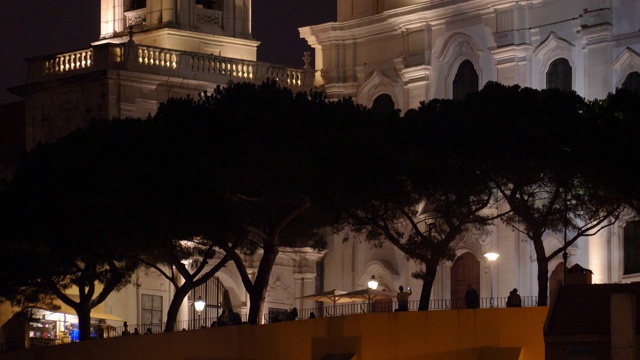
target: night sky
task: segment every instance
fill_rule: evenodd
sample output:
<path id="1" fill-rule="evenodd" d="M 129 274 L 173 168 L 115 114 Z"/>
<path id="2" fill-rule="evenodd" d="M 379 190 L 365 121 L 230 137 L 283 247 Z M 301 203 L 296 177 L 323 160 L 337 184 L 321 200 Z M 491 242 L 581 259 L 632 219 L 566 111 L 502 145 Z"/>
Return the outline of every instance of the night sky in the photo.
<path id="1" fill-rule="evenodd" d="M 23 84 L 26 77 L 26 65 L 23 60 L 30 57 L 52 54 L 86 48 L 99 37 L 100 0 L 0 0 L 0 32 L 2 36 L 0 43 L 0 104 L 20 100 L 7 92 L 5 88 Z M 253 37 L 261 42 L 258 51 L 258 60 L 298 67 L 303 67 L 303 52 L 311 49 L 304 40 L 299 37 L 298 27 L 336 21 L 336 0 L 252 0 L 253 21 L 252 28 Z"/>

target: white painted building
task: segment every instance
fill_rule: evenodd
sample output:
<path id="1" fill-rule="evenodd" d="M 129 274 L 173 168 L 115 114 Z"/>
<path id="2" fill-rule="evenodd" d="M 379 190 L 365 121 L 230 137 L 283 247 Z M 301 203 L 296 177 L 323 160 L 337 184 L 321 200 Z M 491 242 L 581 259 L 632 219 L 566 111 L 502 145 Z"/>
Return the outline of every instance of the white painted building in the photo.
<path id="1" fill-rule="evenodd" d="M 620 86 L 638 88 L 640 73 L 640 2 L 624 0 L 534 0 L 526 1 L 504 0 L 338 0 L 338 22 L 303 27 L 299 32 L 315 50 L 316 85 L 322 87 L 331 98 L 350 96 L 368 107 L 387 107 L 390 101 L 403 112 L 419 106 L 420 102 L 438 98 L 460 98 L 470 91 L 479 90 L 488 81 L 539 89 L 554 87 L 572 89 L 585 98 L 602 98 Z M 537 295 L 537 267 L 532 242 L 498 222 L 483 234 L 469 234 L 457 244 L 457 260 L 440 266 L 431 299 L 449 299 L 463 296 L 467 282 L 480 287 L 480 297 L 507 296 L 511 288 L 518 288 L 521 296 Z M 399 285 L 411 285 L 415 293 L 421 284 L 409 276 L 414 265 L 407 263 L 401 253 L 389 245 L 379 249 L 369 249 L 368 244 L 351 241 L 343 244 L 340 236 L 332 237 L 324 261 L 324 288 L 349 289 L 366 286 L 366 281 L 372 274 L 383 280 L 384 288 L 396 291 Z M 568 266 L 578 263 L 594 272 L 593 282 L 599 283 L 639 281 L 640 275 L 624 268 L 624 230 L 628 221 L 624 220 L 590 239 L 581 239 L 569 250 Z M 550 262 L 551 290 L 562 272 L 562 258 L 558 257 Z M 562 234 L 547 234 L 545 245 L 549 252 L 562 244 Z M 483 253 L 496 251 L 500 256 L 494 264 L 484 261 Z"/>
<path id="2" fill-rule="evenodd" d="M 258 42 L 251 37 L 251 0 L 150 0 L 144 1 L 102 0 L 101 37 L 89 49 L 29 60 L 28 83 L 12 90 L 26 99 L 27 147 L 56 138 L 94 117 L 153 115 L 159 103 L 170 97 L 192 95 L 231 79 L 261 81 L 270 76 L 295 89 L 323 88 L 331 98 L 350 96 L 366 106 L 393 106 L 404 112 L 434 98 L 458 98 L 490 81 L 536 88 L 558 87 L 573 89 L 586 98 L 600 98 L 620 86 L 638 87 L 640 79 L 640 2 L 626 0 L 338 0 L 338 22 L 301 27 L 300 33 L 315 50 L 315 69 L 291 69 L 255 61 Z M 400 285 L 413 288 L 412 300 L 417 300 L 422 284 L 410 277 L 416 266 L 390 244 L 374 250 L 354 234 L 346 243 L 342 234 L 328 236 L 327 253 L 282 252 L 271 277 L 265 310 L 315 307 L 315 302 L 296 298 L 322 290 L 338 289 L 347 291 L 365 288 L 370 277 L 374 274 L 384 289 L 395 293 Z M 469 282 L 479 289 L 481 298 L 506 297 L 513 287 L 524 297 L 537 295 L 535 254 L 531 242 L 499 222 L 484 231 L 468 234 L 457 242 L 457 260 L 440 265 L 432 296 L 436 300 L 461 298 Z M 569 266 L 578 263 L 594 271 L 593 282 L 601 283 L 640 281 L 640 274 L 625 268 L 624 220 L 590 239 L 581 239 L 570 249 Z M 153 270 L 138 270 L 134 284 L 108 298 L 101 311 L 135 323 L 144 323 L 150 312 L 161 319 L 173 293 L 170 284 Z M 229 291 L 235 309 L 244 314 L 248 311 L 248 297 L 233 267 L 226 267 L 217 277 Z M 560 256 L 550 262 L 551 288 L 563 270 Z M 562 234 L 548 234 L 544 242 L 550 251 L 562 243 Z M 192 297 L 184 302 L 179 321 L 193 318 Z M 483 255 L 490 250 L 501 254 L 496 263 L 488 263 Z M 149 301 L 158 303 L 160 311 L 148 307 Z"/>

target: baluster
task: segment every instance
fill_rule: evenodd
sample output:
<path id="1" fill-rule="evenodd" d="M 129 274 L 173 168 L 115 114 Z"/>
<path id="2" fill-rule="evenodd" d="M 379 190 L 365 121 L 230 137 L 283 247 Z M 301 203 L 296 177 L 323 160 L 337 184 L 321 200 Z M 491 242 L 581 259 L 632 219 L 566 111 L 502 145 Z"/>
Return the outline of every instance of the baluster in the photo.
<path id="1" fill-rule="evenodd" d="M 174 54 L 171 55 L 172 64 L 172 68 L 175 69 L 177 68 L 177 56 Z"/>

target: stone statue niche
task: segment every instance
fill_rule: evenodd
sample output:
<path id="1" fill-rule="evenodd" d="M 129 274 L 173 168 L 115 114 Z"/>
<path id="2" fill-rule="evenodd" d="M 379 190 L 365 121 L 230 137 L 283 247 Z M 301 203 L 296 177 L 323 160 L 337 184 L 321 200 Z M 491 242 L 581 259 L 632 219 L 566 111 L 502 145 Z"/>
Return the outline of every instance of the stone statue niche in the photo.
<path id="1" fill-rule="evenodd" d="M 211 10 L 222 11 L 223 3 L 222 5 L 223 1 L 221 0 L 196 0 L 196 5 L 200 5 L 202 8 Z"/>

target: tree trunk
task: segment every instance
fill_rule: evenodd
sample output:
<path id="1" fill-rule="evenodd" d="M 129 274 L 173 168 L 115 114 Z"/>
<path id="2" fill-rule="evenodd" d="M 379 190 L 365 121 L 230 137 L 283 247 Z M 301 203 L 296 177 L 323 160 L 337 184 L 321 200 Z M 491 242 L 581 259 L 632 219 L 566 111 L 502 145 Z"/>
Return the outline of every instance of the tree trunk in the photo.
<path id="1" fill-rule="evenodd" d="M 423 285 L 422 290 L 420 296 L 420 298 L 418 310 L 423 311 L 429 310 L 429 306 L 431 293 L 434 281 L 433 282 L 433 278 L 428 277 L 430 278 L 425 278 L 423 281 Z"/>
<path id="2" fill-rule="evenodd" d="M 190 290 L 190 289 L 183 284 L 183 285 L 176 289 L 176 291 L 173 297 L 167 312 L 167 317 L 164 332 L 170 332 L 175 331 L 178 313 L 183 302 Z"/>
<path id="3" fill-rule="evenodd" d="M 422 290 L 420 295 L 418 311 L 424 311 L 429 310 L 430 300 L 431 294 L 437 271 L 437 266 L 431 266 L 425 262 L 425 274 L 422 278 L 423 282 Z"/>
<path id="4" fill-rule="evenodd" d="M 538 303 L 537 301 L 538 306 L 548 306 L 547 300 L 548 286 L 548 261 L 546 257 L 542 257 L 538 256 L 537 258 L 538 270 L 537 277 L 539 290 L 538 288 Z"/>
<path id="5" fill-rule="evenodd" d="M 79 333 L 79 340 L 82 341 L 91 339 L 91 320 L 90 316 L 91 310 L 89 303 L 85 304 L 80 303 L 74 310 L 76 311 L 78 317 Z"/>
<path id="6" fill-rule="evenodd" d="M 253 285 L 249 292 L 250 301 L 250 305 L 248 317 L 248 323 L 254 325 L 259 324 L 259 318 L 262 311 L 271 273 L 277 256 L 279 251 L 274 241 L 268 246 L 264 246 L 263 251 L 263 255 L 259 265 L 257 274 Z"/>

